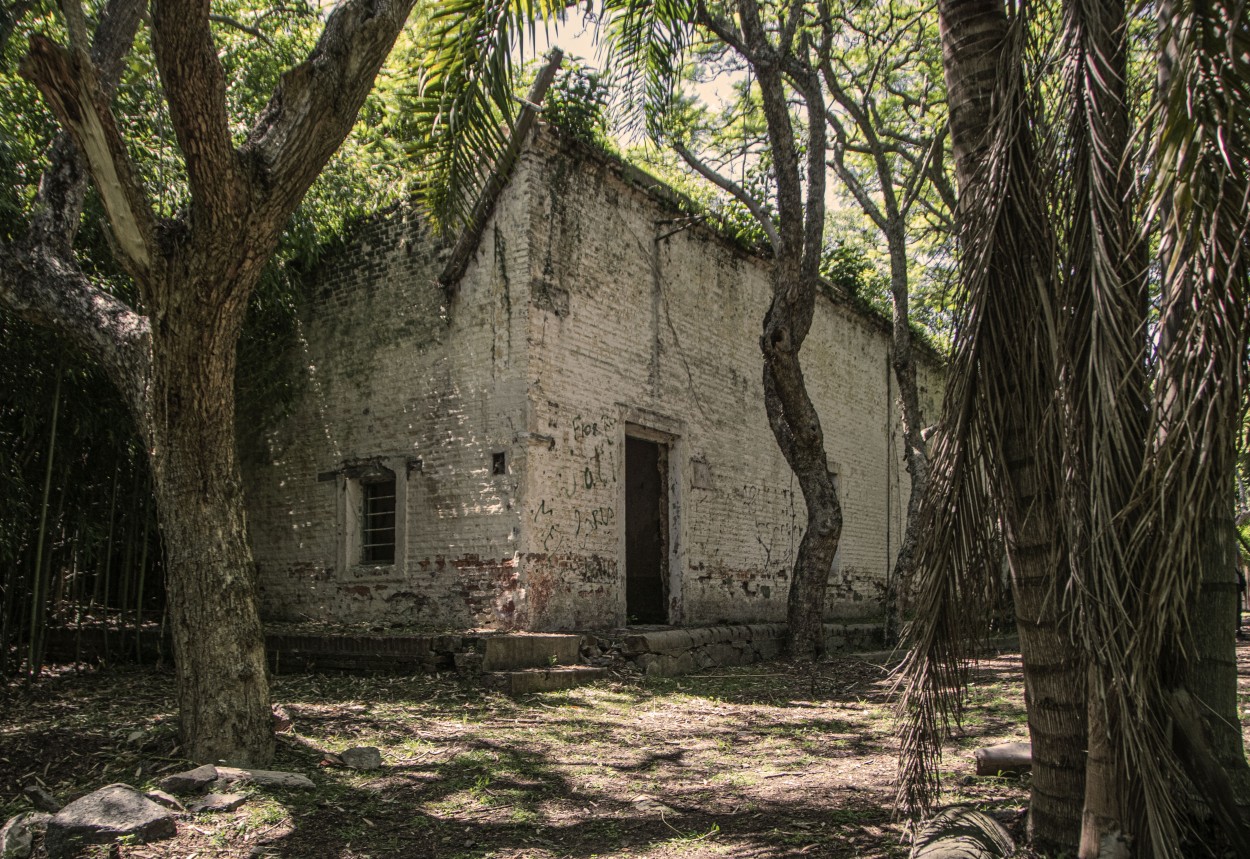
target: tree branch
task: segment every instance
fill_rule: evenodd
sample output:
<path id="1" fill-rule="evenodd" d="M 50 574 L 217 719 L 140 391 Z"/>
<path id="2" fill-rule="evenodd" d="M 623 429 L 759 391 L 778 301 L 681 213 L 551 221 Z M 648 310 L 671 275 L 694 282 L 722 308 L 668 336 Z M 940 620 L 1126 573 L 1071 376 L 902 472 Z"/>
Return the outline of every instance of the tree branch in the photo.
<path id="1" fill-rule="evenodd" d="M 209 14 L 210 0 L 158 0 L 152 4 L 153 47 L 170 114 L 171 123 L 185 162 L 192 199 L 191 226 L 194 231 L 202 219 L 207 227 L 216 227 L 237 220 L 246 209 L 248 191 L 234 151 L 227 112 L 225 76 L 213 40 Z"/>
<path id="2" fill-rule="evenodd" d="M 256 27 L 244 24 L 236 19 L 226 15 L 218 14 L 210 14 L 208 19 L 212 22 L 224 25 L 250 35 L 263 42 L 268 46 L 272 47 L 274 42 L 262 31 Z"/>
<path id="3" fill-rule="evenodd" d="M 49 164 L 43 175 L 32 208 L 27 240 L 29 246 L 44 245 L 67 259 L 72 259 L 72 247 L 79 223 L 87 185 L 87 169 L 79 151 L 67 131 L 61 131 L 54 140 L 49 153 Z M 124 59 L 129 54 L 145 5 L 145 0 L 110 0 L 102 15 L 94 37 L 91 54 L 101 89 L 106 99 L 111 97 L 119 81 Z"/>
<path id="4" fill-rule="evenodd" d="M 690 151 L 683 143 L 674 141 L 672 145 L 675 152 L 693 169 L 706 179 L 728 193 L 748 208 L 766 234 L 774 253 L 780 250 L 780 242 L 775 224 L 761 203 L 749 194 L 739 185 L 727 177 L 714 170 Z"/>
<path id="5" fill-rule="evenodd" d="M 70 52 L 43 36 L 33 35 L 29 51 L 21 66 L 22 73 L 38 87 L 52 110 L 85 157 L 107 213 L 122 265 L 137 280 L 143 280 L 152 268 L 154 219 L 144 191 L 135 176 L 106 96 L 97 79 L 94 66 L 84 54 Z"/>
<path id="6" fill-rule="evenodd" d="M 725 19 L 708 8 L 704 0 L 698 0 L 696 7 L 696 20 L 708 29 L 719 39 L 743 57 L 747 58 L 747 52 L 740 33 Z"/>
<path id="7" fill-rule="evenodd" d="M 82 349 L 100 362 L 135 414 L 142 414 L 146 404 L 151 352 L 149 320 L 87 279 L 76 265 L 43 247 L 19 248 L 7 243 L 0 243 L 0 303 L 27 321 L 53 329 L 60 337 Z"/>
<path id="8" fill-rule="evenodd" d="M 415 0 L 347 0 L 330 14 L 318 43 L 305 61 L 285 73 L 269 102 L 257 120 L 240 151 L 264 189 L 263 217 L 284 219 L 297 205 L 349 131 Z"/>

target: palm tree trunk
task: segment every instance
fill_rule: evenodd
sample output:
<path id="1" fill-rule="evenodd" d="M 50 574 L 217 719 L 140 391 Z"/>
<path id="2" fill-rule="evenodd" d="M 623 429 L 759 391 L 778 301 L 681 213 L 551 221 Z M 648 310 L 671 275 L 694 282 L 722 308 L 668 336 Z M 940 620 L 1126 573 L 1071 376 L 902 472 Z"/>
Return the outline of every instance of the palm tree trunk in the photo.
<path id="1" fill-rule="evenodd" d="M 938 0 L 953 152 L 959 189 L 959 219 L 965 254 L 984 244 L 977 207 L 1001 206 L 991 228 L 1036 234 L 1036 254 L 1016 255 L 1023 242 L 1020 235 L 996 236 L 990 250 L 974 264 L 986 267 L 999 301 L 1020 304 L 1011 315 L 1020 325 L 1012 335 L 987 329 L 980 334 L 990 339 L 984 355 L 995 362 L 994 397 L 999 403 L 1000 470 L 1007 485 L 994 487 L 1003 519 L 1019 630 L 1034 767 L 1028 827 L 1038 849 L 1074 850 L 1079 839 L 1086 745 L 1084 660 L 1063 623 L 1060 604 L 1067 561 L 1058 544 L 1057 487 L 1039 452 L 1050 448 L 1041 417 L 1054 390 L 1049 355 L 1040 350 L 1040 311 L 1031 293 L 1050 289 L 1045 207 L 1027 176 L 1012 184 L 1006 198 L 994 201 L 985 168 L 991 144 L 1007 137 L 1004 168 L 1022 171 L 1036 169 L 1021 103 L 998 104 L 1004 93 L 1017 100 L 1025 94 L 1019 56 L 1013 53 L 1009 21 L 1002 0 Z"/>

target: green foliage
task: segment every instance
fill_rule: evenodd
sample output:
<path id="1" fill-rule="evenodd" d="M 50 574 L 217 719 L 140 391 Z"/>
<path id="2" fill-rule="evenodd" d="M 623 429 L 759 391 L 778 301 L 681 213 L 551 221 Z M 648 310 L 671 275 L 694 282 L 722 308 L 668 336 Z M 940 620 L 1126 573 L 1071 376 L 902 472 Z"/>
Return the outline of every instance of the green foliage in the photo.
<path id="1" fill-rule="evenodd" d="M 617 104 L 626 118 L 626 126 L 636 131 L 644 128 L 654 140 L 665 136 L 667 118 L 675 104 L 677 85 L 686 64 L 686 53 L 694 36 L 693 22 L 696 4 L 690 0 L 604 0 L 601 12 L 607 39 L 612 46 L 612 64 L 609 68 L 618 82 Z"/>
<path id="2" fill-rule="evenodd" d="M 889 314 L 889 294 L 888 281 L 876 270 L 863 247 L 846 244 L 838 244 L 827 249 L 821 258 L 820 275 L 835 288 L 847 294 L 859 297 L 883 314 Z"/>
<path id="3" fill-rule="evenodd" d="M 543 119 L 571 138 L 602 149 L 607 145 L 607 112 L 609 88 L 606 75 L 587 67 L 576 58 L 568 57 L 557 74 L 543 104 Z"/>

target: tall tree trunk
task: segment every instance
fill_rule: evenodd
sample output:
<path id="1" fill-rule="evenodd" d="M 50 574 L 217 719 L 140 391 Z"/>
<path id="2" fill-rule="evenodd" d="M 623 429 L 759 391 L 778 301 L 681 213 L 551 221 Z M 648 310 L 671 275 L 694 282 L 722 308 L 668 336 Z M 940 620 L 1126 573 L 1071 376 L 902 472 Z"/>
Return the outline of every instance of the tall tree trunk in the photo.
<path id="1" fill-rule="evenodd" d="M 1163 405 L 1180 413 L 1189 400 L 1203 399 L 1205 408 L 1227 416 L 1223 423 L 1199 425 L 1212 490 L 1205 495 L 1209 505 L 1199 516 L 1200 580 L 1191 615 L 1197 659 L 1188 685 L 1203 705 L 1204 726 L 1216 758 L 1232 780 L 1243 805 L 1250 801 L 1250 769 L 1247 765 L 1237 705 L 1236 632 L 1238 616 L 1237 550 L 1234 520 L 1236 439 L 1243 422 L 1233 417 L 1241 413 L 1245 378 L 1244 355 L 1247 321 L 1245 295 L 1248 265 L 1245 255 L 1244 199 L 1246 182 L 1244 162 L 1232 166 L 1219 159 L 1198 161 L 1201 171 L 1196 178 L 1213 222 L 1237 211 L 1232 226 L 1224 222 L 1217 231 L 1206 224 L 1176 223 L 1171 200 L 1165 200 L 1166 225 L 1159 254 L 1164 267 L 1178 266 L 1180 273 L 1165 284 L 1161 375 L 1170 395 Z M 1159 61 L 1159 86 L 1170 112 L 1187 107 L 1165 97 L 1179 81 L 1181 53 L 1210 50 L 1212 37 L 1219 47 L 1207 60 L 1222 73 L 1245 58 L 1220 55 L 1246 42 L 1245 8 L 1219 1 L 1197 28 L 1184 26 L 1179 2 L 1163 0 L 1158 8 L 1166 39 Z M 1169 348 L 1172 342 L 1192 334 L 1195 316 L 1211 314 L 1211 309 L 1198 307 L 1194 302 L 1215 300 L 1222 306 L 1219 332 L 1228 340 L 1212 337 L 1199 356 L 1217 368 L 1219 390 L 1192 378 L 1198 368 L 1181 366 L 1180 351 Z M 1200 254 L 1194 243 L 1201 243 L 1205 263 L 1191 264 L 1188 278 L 1180 261 Z M 1236 145 L 1245 152 L 1244 126 L 1238 126 Z M 1233 34 L 1225 33 L 1222 21 L 1233 21 Z M 1198 113 L 1196 122 L 1213 119 L 1204 111 Z M 1181 122 L 1189 116 L 1170 116 L 1168 122 Z M 1203 296 L 1198 300 L 1193 293 L 1201 285 Z M 1194 414 L 1201 414 L 1199 403 L 1193 403 Z M 1182 417 L 1171 420 L 1173 432 Z"/>
<path id="2" fill-rule="evenodd" d="M 897 639 L 897 626 L 900 613 L 906 611 L 908 594 L 914 570 L 920 507 L 929 482 L 929 463 L 926 443 L 923 437 L 924 418 L 919 399 L 915 353 L 910 325 L 905 225 L 901 217 L 895 216 L 886 231 L 890 258 L 892 305 L 892 346 L 891 365 L 898 385 L 906 468 L 910 478 L 910 485 L 905 528 L 886 593 L 886 643 L 893 644 Z"/>
<path id="3" fill-rule="evenodd" d="M 795 316 L 811 318 L 815 297 L 815 283 L 805 282 L 796 262 L 778 261 L 774 271 L 773 299 L 765 319 L 761 347 L 764 357 L 763 375 L 766 410 L 775 439 L 799 483 L 807 510 L 807 522 L 794 564 L 788 598 L 789 652 L 792 659 L 811 660 L 824 651 L 823 618 L 828 581 L 842 528 L 842 514 L 824 448 L 823 433 L 817 412 L 806 390 L 798 352 L 803 339 L 795 337 Z"/>
<path id="4" fill-rule="evenodd" d="M 987 345 L 983 354 L 1002 362 L 992 381 L 995 399 L 1004 406 L 998 431 L 1003 462 L 996 464 L 1007 485 L 994 487 L 1003 519 L 1019 629 L 1033 763 L 1029 824 L 1032 841 L 1041 849 L 1073 850 L 1078 844 L 1084 788 L 1085 718 L 1085 670 L 1082 656 L 1061 620 L 1061 585 L 1066 578 L 1066 559 L 1057 544 L 1056 488 L 1048 468 L 1038 457 L 1046 434 L 1040 418 L 1054 389 L 1049 356 L 1041 353 L 1040 293 L 1046 293 L 1050 269 L 1044 233 L 1037 241 L 1038 255 L 1015 256 L 1019 236 L 995 236 L 988 257 L 967 264 L 986 266 L 999 302 L 1023 303 L 1024 334 L 995 332 L 993 320 L 978 327 L 978 337 L 1018 339 Z M 1045 206 L 1027 177 L 1010 174 L 1035 169 L 1021 103 L 996 104 L 1005 94 L 1017 100 L 1025 95 L 1019 56 L 1012 51 L 1008 20 L 1001 0 L 938 0 L 952 140 L 959 190 L 959 219 L 965 257 L 985 241 L 975 207 L 1002 206 L 989 229 L 1046 231 Z M 984 167 L 990 146 L 1003 140 L 1010 192 L 997 201 Z"/>
<path id="5" fill-rule="evenodd" d="M 1129 547 L 1140 521 L 1131 501 L 1147 448 L 1148 427 L 1146 258 L 1133 226 L 1134 198 L 1129 165 L 1129 121 L 1126 16 L 1123 0 L 1067 0 L 1063 5 L 1066 92 L 1069 103 L 1065 194 L 1069 217 L 1059 330 L 1062 396 L 1064 531 L 1072 569 L 1074 613 L 1087 661 L 1089 747 L 1079 855 L 1085 859 L 1115 855 L 1129 840 L 1133 828 L 1126 819 L 1137 776 L 1122 751 L 1121 734 L 1136 727 L 1114 691 L 1128 671 L 1117 656 L 1132 646 L 1133 624 L 1124 622 L 1123 607 L 1136 602 L 1134 582 L 1142 572 Z"/>
<path id="6" fill-rule="evenodd" d="M 168 605 L 171 618 L 181 731 L 189 756 L 197 761 L 265 764 L 272 758 L 272 723 L 262 629 L 257 608 L 256 571 L 246 533 L 242 483 L 234 449 L 234 339 L 224 340 L 211 319 L 172 321 L 154 351 L 154 418 L 146 427 L 151 439 L 154 490 L 165 549 Z"/>
<path id="7" fill-rule="evenodd" d="M 820 420 L 805 387 L 800 352 L 813 320 L 823 239 L 826 138 L 824 101 L 818 74 L 807 55 L 808 43 L 780 37 L 774 45 L 774 34 L 762 19 L 759 0 L 736 0 L 736 15 L 741 34 L 731 33 L 732 25 L 698 3 L 698 21 L 741 53 L 758 77 L 776 184 L 776 219 L 754 201 L 747 202 L 773 243 L 772 299 L 764 320 L 761 341 L 765 407 L 771 431 L 800 486 L 807 510 L 807 522 L 792 571 L 788 600 L 788 652 L 793 659 L 812 660 L 824 651 L 823 620 L 828 582 L 843 523 L 833 475 L 829 470 Z M 805 153 L 801 155 L 790 99 L 791 87 L 800 93 L 806 114 Z M 794 7 L 787 29 L 803 19 L 802 7 Z"/>
<path id="8" fill-rule="evenodd" d="M 168 599 L 174 629 L 183 740 L 197 759 L 264 763 L 273 752 L 271 722 L 253 562 L 246 537 L 240 474 L 235 459 L 233 373 L 237 341 L 248 299 L 289 218 L 350 130 L 412 6 L 412 0 L 343 0 L 326 16 L 321 36 L 303 61 L 288 70 L 242 140 L 228 112 L 228 82 L 215 45 L 209 0 L 109 0 L 88 58 L 86 25 L 76 4 L 65 6 L 72 51 L 41 35 L 33 35 L 21 72 L 36 85 L 67 134 L 57 141 L 24 237 L 19 241 L 0 240 L 0 301 L 35 322 L 50 326 L 97 357 L 128 403 L 151 452 L 152 480 L 167 553 Z M 176 218 L 159 218 L 133 165 L 110 100 L 143 10 L 150 10 L 150 42 L 185 172 L 190 201 Z M 71 251 L 89 174 L 105 211 L 117 262 L 137 285 L 142 313 L 120 301 L 79 269 Z"/>

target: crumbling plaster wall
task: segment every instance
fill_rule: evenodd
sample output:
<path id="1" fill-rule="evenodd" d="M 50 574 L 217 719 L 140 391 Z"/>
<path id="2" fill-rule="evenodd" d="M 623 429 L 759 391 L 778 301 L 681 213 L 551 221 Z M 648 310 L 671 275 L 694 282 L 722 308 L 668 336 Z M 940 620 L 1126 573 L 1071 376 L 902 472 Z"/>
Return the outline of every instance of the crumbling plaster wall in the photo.
<path id="1" fill-rule="evenodd" d="M 251 530 L 261 581 L 264 614 L 272 619 L 411 624 L 429 627 L 508 627 L 516 621 L 519 581 L 516 559 L 519 535 L 517 434 L 524 419 L 525 301 L 527 259 L 523 195 L 512 194 L 500 205 L 459 288 L 450 296 L 436 281 L 444 260 L 420 218 L 406 210 L 376 216 L 356 226 L 342 250 L 320 266 L 301 317 L 301 353 L 295 357 L 307 374 L 301 397 L 293 412 L 267 434 L 262 460 L 246 468 Z M 349 551 L 347 529 L 354 510 L 345 466 L 375 460 L 396 471 L 404 515 L 396 564 L 366 567 Z M 495 453 L 505 454 L 506 474 L 492 474 Z"/>
<path id="2" fill-rule="evenodd" d="M 768 427 L 764 409 L 758 336 L 770 294 L 767 266 L 694 224 L 688 227 L 637 186 L 637 174 L 545 133 L 526 156 L 520 174 L 532 202 L 530 263 L 528 465 L 522 512 L 522 546 L 529 624 L 544 629 L 608 626 L 627 622 L 623 572 L 624 436 L 634 431 L 669 440 L 670 562 L 669 619 L 675 623 L 784 620 L 790 570 L 806 523 L 803 499 Z M 878 591 L 901 538 L 909 483 L 901 453 L 901 433 L 888 362 L 889 334 L 882 324 L 822 296 L 803 354 L 808 387 L 821 415 L 831 467 L 838 475 L 845 518 L 841 548 L 829 582 L 828 616 L 850 620 L 879 615 Z M 923 397 L 932 416 L 938 376 L 929 366 L 921 374 Z"/>

